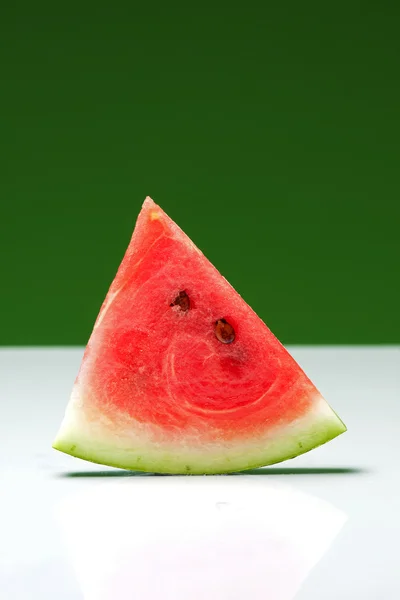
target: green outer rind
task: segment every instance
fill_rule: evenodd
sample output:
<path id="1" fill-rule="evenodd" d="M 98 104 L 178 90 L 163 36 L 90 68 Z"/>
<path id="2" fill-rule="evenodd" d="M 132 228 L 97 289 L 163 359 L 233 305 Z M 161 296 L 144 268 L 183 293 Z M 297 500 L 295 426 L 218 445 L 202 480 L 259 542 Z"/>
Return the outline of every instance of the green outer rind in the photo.
<path id="1" fill-rule="evenodd" d="M 270 465 L 284 461 L 305 453 L 333 439 L 346 431 L 346 427 L 322 397 L 318 395 L 307 414 L 293 422 L 279 425 L 271 431 L 266 431 L 264 436 L 247 440 L 234 440 L 229 444 L 206 444 L 200 445 L 192 440 L 183 438 L 174 444 L 154 441 L 142 431 L 137 435 L 132 430 L 132 421 L 129 430 L 122 425 L 118 427 L 100 419 L 95 422 L 87 418 L 82 406 L 76 406 L 72 399 L 59 433 L 53 445 L 55 449 L 78 458 L 99 464 L 130 470 L 170 474 L 220 474 L 245 470 Z"/>

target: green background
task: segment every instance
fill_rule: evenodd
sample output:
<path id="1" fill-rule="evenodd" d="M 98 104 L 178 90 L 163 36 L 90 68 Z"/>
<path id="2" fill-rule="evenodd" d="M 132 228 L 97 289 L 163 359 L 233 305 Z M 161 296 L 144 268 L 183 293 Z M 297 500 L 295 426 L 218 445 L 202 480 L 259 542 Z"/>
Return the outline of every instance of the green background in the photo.
<path id="1" fill-rule="evenodd" d="M 398 2 L 238 2 L 208 3 L 166 2 L 64 3 L 22 2 L 3 8 L 0 20 L 1 72 L 0 112 L 1 116 L 0 241 L 1 247 L 0 344 L 85 344 L 100 305 L 122 257 L 143 199 L 149 194 L 177 221 L 285 343 L 400 343 L 400 238 L 400 11 Z"/>

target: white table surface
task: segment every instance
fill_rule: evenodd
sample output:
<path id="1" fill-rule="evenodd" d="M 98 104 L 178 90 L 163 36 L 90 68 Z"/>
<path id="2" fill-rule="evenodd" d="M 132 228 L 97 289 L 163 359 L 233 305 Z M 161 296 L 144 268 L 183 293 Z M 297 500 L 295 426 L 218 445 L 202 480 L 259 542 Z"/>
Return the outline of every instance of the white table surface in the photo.
<path id="1" fill-rule="evenodd" d="M 247 474 L 206 477 L 179 477 L 132 474 L 86 463 L 54 451 L 50 446 L 61 420 L 83 349 L 2 349 L 0 357 L 0 600 L 161 600 L 400 600 L 400 347 L 386 347 L 295 347 L 290 350 L 348 426 L 348 432 L 326 445 L 292 461 Z"/>

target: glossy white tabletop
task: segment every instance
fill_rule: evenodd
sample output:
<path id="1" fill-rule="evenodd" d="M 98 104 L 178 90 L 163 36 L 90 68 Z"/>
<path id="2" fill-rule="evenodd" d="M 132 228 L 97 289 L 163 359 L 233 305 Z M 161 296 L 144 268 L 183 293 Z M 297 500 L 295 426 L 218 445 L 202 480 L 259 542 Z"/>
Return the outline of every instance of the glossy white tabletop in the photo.
<path id="1" fill-rule="evenodd" d="M 82 349 L 2 349 L 0 358 L 0 600 L 293 600 L 400 600 L 400 347 L 330 348 L 295 347 L 290 350 L 348 426 L 348 432 L 323 447 L 281 465 L 244 474 L 207 477 L 178 477 L 128 473 L 86 463 L 52 450 L 51 443 L 59 425 L 82 354 Z"/>

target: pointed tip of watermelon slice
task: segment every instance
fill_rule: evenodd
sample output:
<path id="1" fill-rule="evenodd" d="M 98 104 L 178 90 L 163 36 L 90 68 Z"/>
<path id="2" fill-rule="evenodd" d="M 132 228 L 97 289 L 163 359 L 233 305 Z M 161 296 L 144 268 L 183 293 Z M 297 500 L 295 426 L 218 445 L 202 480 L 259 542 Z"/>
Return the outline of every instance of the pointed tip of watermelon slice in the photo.
<path id="1" fill-rule="evenodd" d="M 146 197 L 142 205 L 142 208 L 151 208 L 157 206 L 156 204 L 150 196 L 146 196 Z"/>
<path id="2" fill-rule="evenodd" d="M 141 214 L 144 214 L 147 221 L 147 218 L 150 222 L 163 220 L 165 222 L 166 217 L 168 221 L 167 216 L 160 206 L 156 204 L 150 196 L 147 196 L 143 202 L 142 207 Z"/>

